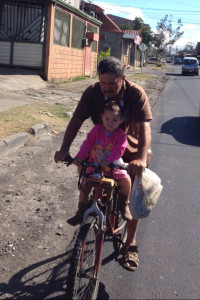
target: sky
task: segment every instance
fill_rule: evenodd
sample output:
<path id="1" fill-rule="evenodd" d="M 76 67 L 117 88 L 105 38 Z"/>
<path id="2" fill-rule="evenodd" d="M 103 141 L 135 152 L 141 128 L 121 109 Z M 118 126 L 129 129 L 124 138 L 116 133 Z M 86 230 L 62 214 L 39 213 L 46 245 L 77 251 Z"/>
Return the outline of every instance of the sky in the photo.
<path id="1" fill-rule="evenodd" d="M 103 9 L 105 14 L 111 14 L 132 20 L 136 17 L 141 17 L 145 24 L 149 24 L 153 32 L 156 32 L 156 26 L 159 21 L 167 15 L 170 16 L 172 15 L 172 28 L 176 30 L 178 18 L 180 18 L 183 25 L 181 29 L 184 33 L 180 39 L 173 45 L 174 51 L 184 49 L 187 45 L 191 45 L 195 48 L 198 42 L 200 42 L 200 1 L 194 0 L 144 0 L 140 1 L 128 0 L 91 0 L 90 2 L 99 6 Z"/>

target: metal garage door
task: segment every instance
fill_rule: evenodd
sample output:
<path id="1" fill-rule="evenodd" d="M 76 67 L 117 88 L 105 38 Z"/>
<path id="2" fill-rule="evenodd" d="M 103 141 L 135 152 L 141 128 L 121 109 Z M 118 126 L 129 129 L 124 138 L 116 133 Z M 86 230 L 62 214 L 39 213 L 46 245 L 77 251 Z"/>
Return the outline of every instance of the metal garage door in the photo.
<path id="1" fill-rule="evenodd" d="M 42 61 L 43 53 L 43 44 L 39 44 L 29 43 L 30 44 L 24 43 L 14 43 L 13 52 L 13 65 L 22 66 L 41 67 L 42 67 L 43 59 Z"/>
<path id="2" fill-rule="evenodd" d="M 0 3 L 0 65 L 22 66 L 39 68 L 43 68 L 44 60 L 46 24 L 46 20 L 48 1 L 44 0 L 25 0 L 21 1 L 15 0 L 5 0 Z"/>
<path id="3" fill-rule="evenodd" d="M 10 64 L 10 58 L 11 46 L 11 42 L 6 42 L 0 41 L 0 64 L 8 64 L 6 65 Z"/>

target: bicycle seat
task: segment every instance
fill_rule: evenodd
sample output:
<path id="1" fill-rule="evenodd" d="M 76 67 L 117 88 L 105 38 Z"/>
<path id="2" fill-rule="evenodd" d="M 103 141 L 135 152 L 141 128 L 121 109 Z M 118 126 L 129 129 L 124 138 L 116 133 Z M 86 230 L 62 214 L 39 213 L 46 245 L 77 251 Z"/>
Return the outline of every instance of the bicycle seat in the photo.
<path id="1" fill-rule="evenodd" d="M 115 180 L 110 178 L 106 178 L 104 177 L 100 179 L 95 178 L 91 177 L 88 177 L 87 179 L 87 183 L 88 182 L 92 183 L 92 185 L 100 184 L 103 188 L 106 195 L 107 200 L 111 200 L 112 196 L 112 194 L 113 188 L 115 184 Z"/>
<path id="2" fill-rule="evenodd" d="M 111 186 L 112 187 L 113 187 L 115 183 L 114 179 L 104 177 L 100 179 L 91 177 L 88 177 L 87 180 L 88 182 L 92 182 L 100 184 L 106 184 Z"/>

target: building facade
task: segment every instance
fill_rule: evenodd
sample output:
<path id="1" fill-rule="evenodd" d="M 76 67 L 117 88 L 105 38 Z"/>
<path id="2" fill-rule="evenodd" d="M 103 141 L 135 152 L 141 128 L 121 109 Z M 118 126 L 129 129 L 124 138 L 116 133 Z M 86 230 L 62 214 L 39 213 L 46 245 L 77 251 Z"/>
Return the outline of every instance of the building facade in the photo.
<path id="1" fill-rule="evenodd" d="M 87 13 L 93 16 L 98 19 L 102 22 L 100 29 L 99 51 L 107 52 L 110 47 L 111 51 L 111 56 L 117 57 L 119 59 L 123 62 L 125 66 L 139 66 L 141 58 L 141 53 L 136 45 L 140 45 L 141 41 L 142 41 L 141 36 L 141 32 L 136 30 L 121 30 L 116 22 L 122 19 L 127 21 L 128 20 L 116 16 L 110 17 L 112 15 L 105 15 L 104 10 L 100 7 L 89 2 L 82 2 L 82 9 Z"/>
<path id="2" fill-rule="evenodd" d="M 100 21 L 85 13 L 78 8 L 80 4 L 78 0 L 70 1 L 74 6 L 63 0 L 4 0 L 0 5 L 0 65 L 4 66 L 33 68 L 41 70 L 48 81 L 59 81 L 68 80 L 80 76 L 92 76 L 96 74 L 97 65 L 98 47 Z"/>

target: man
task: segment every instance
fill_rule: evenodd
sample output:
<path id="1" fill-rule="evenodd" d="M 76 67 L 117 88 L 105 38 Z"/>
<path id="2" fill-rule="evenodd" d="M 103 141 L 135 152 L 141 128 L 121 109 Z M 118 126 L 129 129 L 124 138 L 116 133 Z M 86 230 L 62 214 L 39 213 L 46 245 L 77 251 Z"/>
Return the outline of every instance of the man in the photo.
<path id="1" fill-rule="evenodd" d="M 143 89 L 139 86 L 126 80 L 124 73 L 124 67 L 120 60 L 113 57 L 108 57 L 100 61 L 98 67 L 99 81 L 93 85 L 88 87 L 84 92 L 67 127 L 60 150 L 55 153 L 55 162 L 63 161 L 66 156 L 69 152 L 70 146 L 82 124 L 86 119 L 91 118 L 94 124 L 101 123 L 101 114 L 106 100 L 114 100 L 126 109 L 127 113 L 127 118 L 120 127 L 125 131 L 127 138 L 127 147 L 124 153 L 123 158 L 124 161 L 129 163 L 128 171 L 133 183 L 135 175 L 140 175 L 149 162 L 148 161 L 148 150 L 150 149 L 151 139 L 151 135 L 150 122 L 152 118 L 151 110 L 147 96 Z M 138 250 L 136 244 L 136 234 L 139 222 L 139 220 L 132 219 L 132 220 L 127 221 L 127 240 L 123 252 L 123 256 L 121 260 L 122 265 L 129 270 L 134 271 L 138 266 L 139 261 L 138 256 Z"/>

